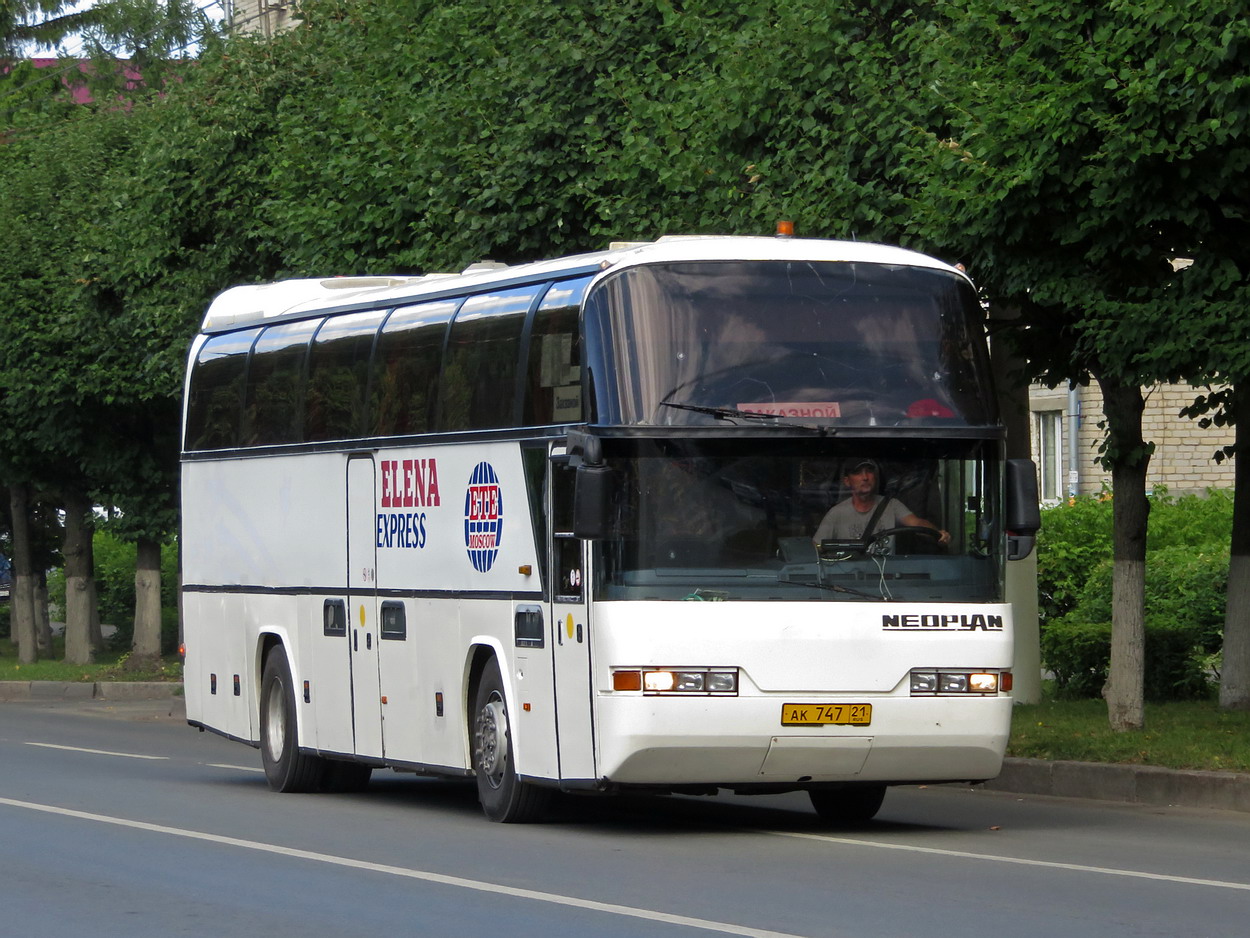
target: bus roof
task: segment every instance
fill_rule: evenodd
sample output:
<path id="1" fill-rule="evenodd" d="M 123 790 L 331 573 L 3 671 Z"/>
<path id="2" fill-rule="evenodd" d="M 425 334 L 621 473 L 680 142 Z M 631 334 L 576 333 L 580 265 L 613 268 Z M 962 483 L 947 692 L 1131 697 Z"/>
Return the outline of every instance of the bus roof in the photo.
<path id="1" fill-rule="evenodd" d="M 662 237 L 656 241 L 615 243 L 606 251 L 511 266 L 488 261 L 475 264 L 458 273 L 438 273 L 421 276 L 375 276 L 296 279 L 232 287 L 219 294 L 208 306 L 200 331 L 213 334 L 260 324 L 306 318 L 327 313 L 389 307 L 447 295 L 487 291 L 542 280 L 580 275 L 635 265 L 680 261 L 743 261 L 778 260 L 870 263 L 946 270 L 966 277 L 961 270 L 929 256 L 898 247 L 858 242 L 788 238 L 696 235 Z"/>

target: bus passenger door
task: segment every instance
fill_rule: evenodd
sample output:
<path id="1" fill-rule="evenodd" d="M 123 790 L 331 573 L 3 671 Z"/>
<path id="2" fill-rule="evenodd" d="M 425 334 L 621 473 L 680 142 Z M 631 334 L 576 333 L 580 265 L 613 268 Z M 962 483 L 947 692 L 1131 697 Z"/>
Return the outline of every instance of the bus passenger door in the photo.
<path id="1" fill-rule="evenodd" d="M 574 472 L 565 457 L 555 456 L 550 463 L 551 520 L 549 561 L 552 596 L 552 649 L 556 697 L 557 737 L 560 776 L 561 780 L 587 780 L 596 778 L 594 738 L 594 703 L 591 662 L 591 630 L 586 543 L 573 536 L 573 510 Z"/>
<path id="2" fill-rule="evenodd" d="M 355 753 L 361 756 L 381 758 L 382 754 L 382 725 L 379 668 L 379 629 L 377 596 L 375 463 L 370 456 L 352 456 L 347 463 L 348 590 L 348 614 L 347 631 L 351 681 L 351 706 Z"/>

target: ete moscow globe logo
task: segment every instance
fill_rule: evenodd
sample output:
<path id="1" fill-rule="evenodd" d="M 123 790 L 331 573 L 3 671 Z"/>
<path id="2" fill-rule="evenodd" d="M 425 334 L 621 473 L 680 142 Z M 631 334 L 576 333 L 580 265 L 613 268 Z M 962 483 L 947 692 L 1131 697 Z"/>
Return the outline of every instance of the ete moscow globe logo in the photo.
<path id="1" fill-rule="evenodd" d="M 465 544 L 469 559 L 476 570 L 484 573 L 489 571 L 497 559 L 502 534 L 503 518 L 502 494 L 498 476 L 492 466 L 486 462 L 481 462 L 474 468 L 466 491 L 464 520 Z"/>

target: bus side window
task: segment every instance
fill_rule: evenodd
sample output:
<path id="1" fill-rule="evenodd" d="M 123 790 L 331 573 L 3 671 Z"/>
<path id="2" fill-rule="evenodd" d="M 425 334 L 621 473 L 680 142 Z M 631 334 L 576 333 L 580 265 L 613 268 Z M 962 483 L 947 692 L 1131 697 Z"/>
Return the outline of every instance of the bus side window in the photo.
<path id="1" fill-rule="evenodd" d="M 582 418 L 581 382 L 580 306 L 590 277 L 579 280 L 555 283 L 550 287 L 535 315 L 530 338 L 521 422 L 524 427 L 579 422 Z"/>
<path id="2" fill-rule="evenodd" d="M 302 440 L 302 428 L 304 388 L 304 368 L 311 337 L 321 322 L 317 320 L 278 325 L 265 329 L 255 346 L 249 363 L 244 412 L 243 445 L 265 445 L 298 442 Z"/>
<path id="3" fill-rule="evenodd" d="M 304 439 L 308 441 L 336 440 L 358 437 L 363 429 L 369 360 L 375 335 L 384 315 L 380 312 L 353 314 L 328 320 L 316 336 L 310 351 L 308 389 L 305 402 Z"/>
<path id="4" fill-rule="evenodd" d="M 468 297 L 452 322 L 440 385 L 438 430 L 488 429 L 513 426 L 519 340 L 527 314 L 543 285 L 531 285 L 522 288 Z"/>
<path id="5" fill-rule="evenodd" d="M 252 330 L 215 336 L 206 341 L 199 351 L 190 382 L 186 432 L 184 446 L 187 450 L 204 450 L 230 448 L 238 445 L 240 440 L 243 391 L 246 374 L 247 354 L 260 331 Z"/>
<path id="6" fill-rule="evenodd" d="M 397 309 L 388 317 L 378 338 L 370 376 L 370 399 L 366 436 L 394 436 L 422 433 L 431 429 L 431 417 L 439 375 L 439 370 L 447 326 L 459 303 L 454 298 Z"/>

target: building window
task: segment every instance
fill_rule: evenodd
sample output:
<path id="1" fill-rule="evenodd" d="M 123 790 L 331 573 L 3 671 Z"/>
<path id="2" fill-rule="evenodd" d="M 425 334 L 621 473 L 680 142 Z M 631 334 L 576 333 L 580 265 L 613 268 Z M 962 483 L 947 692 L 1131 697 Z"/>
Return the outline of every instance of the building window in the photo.
<path id="1" fill-rule="evenodd" d="M 1034 431 L 1038 463 L 1040 496 L 1043 503 L 1054 503 L 1065 497 L 1063 449 L 1063 422 L 1064 414 L 1062 410 L 1050 410 L 1034 412 Z"/>

